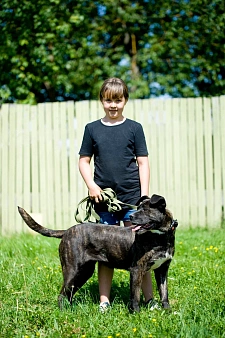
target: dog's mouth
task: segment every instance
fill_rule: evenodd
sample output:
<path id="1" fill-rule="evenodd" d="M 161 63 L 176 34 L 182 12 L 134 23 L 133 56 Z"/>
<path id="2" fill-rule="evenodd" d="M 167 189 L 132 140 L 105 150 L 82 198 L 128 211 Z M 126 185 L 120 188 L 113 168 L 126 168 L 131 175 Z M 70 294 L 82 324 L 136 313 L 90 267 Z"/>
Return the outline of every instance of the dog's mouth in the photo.
<path id="1" fill-rule="evenodd" d="M 153 224 L 147 223 L 145 224 L 133 224 L 133 226 L 132 231 L 135 232 L 140 232 L 145 230 L 146 231 L 151 231 L 152 229 L 152 231 L 157 228 L 156 223 L 151 223 Z"/>
<path id="2" fill-rule="evenodd" d="M 161 228 L 160 227 L 158 223 L 156 222 L 149 224 L 151 223 L 141 224 L 133 224 L 132 231 L 133 232 L 141 233 L 142 232 L 150 231 L 153 233 L 163 234 L 169 230 L 174 231 L 178 225 L 178 221 L 176 220 L 171 220 L 171 223 L 169 229 Z"/>

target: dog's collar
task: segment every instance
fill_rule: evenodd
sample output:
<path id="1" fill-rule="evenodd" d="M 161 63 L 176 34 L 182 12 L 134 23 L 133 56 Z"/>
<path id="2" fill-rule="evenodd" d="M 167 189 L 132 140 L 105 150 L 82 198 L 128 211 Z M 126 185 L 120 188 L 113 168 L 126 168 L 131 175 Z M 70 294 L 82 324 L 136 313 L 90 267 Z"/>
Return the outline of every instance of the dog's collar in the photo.
<path id="1" fill-rule="evenodd" d="M 164 234 L 164 232 L 159 230 L 148 230 L 151 232 L 155 234 L 159 234 L 160 235 Z"/>

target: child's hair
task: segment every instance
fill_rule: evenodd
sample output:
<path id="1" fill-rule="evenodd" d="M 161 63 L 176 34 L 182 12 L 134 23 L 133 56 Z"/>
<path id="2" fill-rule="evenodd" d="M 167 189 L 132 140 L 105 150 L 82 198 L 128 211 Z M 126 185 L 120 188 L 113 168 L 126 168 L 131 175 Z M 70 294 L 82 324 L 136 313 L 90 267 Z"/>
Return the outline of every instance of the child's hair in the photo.
<path id="1" fill-rule="evenodd" d="M 124 81 L 118 78 L 113 77 L 105 80 L 101 87 L 99 96 L 101 103 L 103 100 L 104 99 L 108 99 L 112 100 L 119 99 L 124 96 L 125 100 L 127 101 L 129 97 L 129 94 L 128 89 Z"/>

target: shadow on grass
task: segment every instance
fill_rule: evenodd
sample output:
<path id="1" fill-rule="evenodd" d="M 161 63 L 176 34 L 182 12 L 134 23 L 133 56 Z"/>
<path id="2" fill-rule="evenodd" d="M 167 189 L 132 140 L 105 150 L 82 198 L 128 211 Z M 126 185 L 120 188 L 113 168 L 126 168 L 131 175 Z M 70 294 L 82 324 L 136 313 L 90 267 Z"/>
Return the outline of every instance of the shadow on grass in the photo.
<path id="1" fill-rule="evenodd" d="M 85 285 L 74 295 L 73 300 L 73 307 L 81 303 L 88 303 L 99 304 L 99 289 L 98 282 L 94 281 Z M 110 300 L 112 304 L 113 302 L 122 303 L 126 306 L 129 304 L 130 295 L 129 282 L 128 280 L 128 283 L 123 283 L 117 284 L 119 283 L 113 281 L 112 286 Z"/>

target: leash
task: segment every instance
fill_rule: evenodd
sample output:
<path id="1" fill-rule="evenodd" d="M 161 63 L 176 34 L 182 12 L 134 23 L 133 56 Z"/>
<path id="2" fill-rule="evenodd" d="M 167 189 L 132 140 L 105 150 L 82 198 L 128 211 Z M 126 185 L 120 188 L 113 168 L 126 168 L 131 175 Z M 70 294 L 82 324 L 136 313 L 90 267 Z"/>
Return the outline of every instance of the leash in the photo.
<path id="1" fill-rule="evenodd" d="M 94 201 L 90 199 L 90 196 L 87 196 L 79 202 L 76 210 L 74 215 L 76 222 L 81 223 L 85 222 L 90 220 L 91 216 L 95 218 L 97 222 L 101 221 L 99 215 L 95 212 L 94 207 Z M 107 205 L 108 211 L 112 213 L 118 211 L 122 210 L 122 205 L 128 206 L 132 209 L 137 209 L 137 207 L 136 206 L 119 201 L 115 192 L 110 188 L 105 188 L 101 193 L 102 199 L 101 204 L 102 202 Z M 81 215 L 84 214 L 84 216 Z"/>

